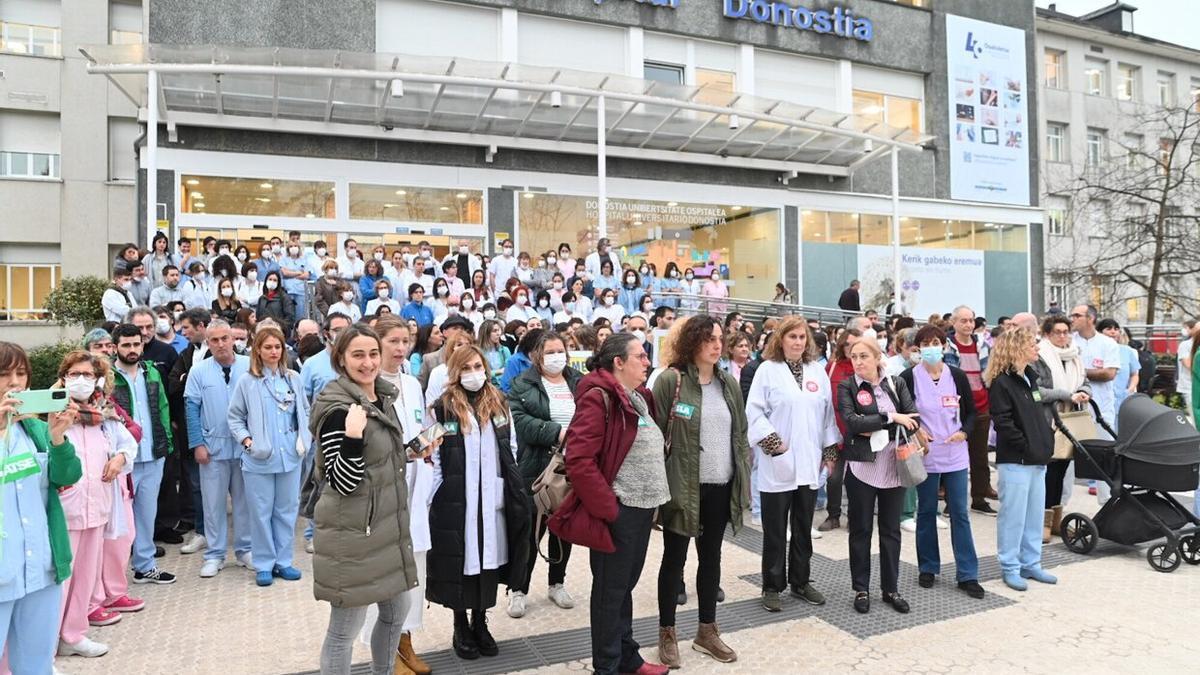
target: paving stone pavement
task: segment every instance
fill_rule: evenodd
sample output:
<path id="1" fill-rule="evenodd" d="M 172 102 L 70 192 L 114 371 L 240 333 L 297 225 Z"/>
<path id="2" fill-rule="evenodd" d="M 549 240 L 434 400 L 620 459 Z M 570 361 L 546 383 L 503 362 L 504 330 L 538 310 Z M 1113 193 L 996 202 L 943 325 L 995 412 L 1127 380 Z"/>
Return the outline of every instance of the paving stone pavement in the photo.
<path id="1" fill-rule="evenodd" d="M 1170 672 L 1194 669 L 1200 658 L 1200 643 L 1192 639 L 1200 594 L 1200 567 L 1185 565 L 1171 575 L 1152 571 L 1146 563 L 1143 550 L 1103 543 L 1088 557 L 1069 553 L 1058 543 L 1045 547 L 1044 560 L 1061 579 L 1057 586 L 1034 585 L 1027 593 L 1014 592 L 999 582 L 995 556 L 995 518 L 973 513 L 971 520 L 980 561 L 981 582 L 989 594 L 973 601 L 954 587 L 953 565 L 946 565 L 934 589 L 917 587 L 914 535 L 903 532 L 901 592 L 914 606 L 910 615 L 899 615 L 875 598 L 870 615 L 857 615 L 851 607 L 846 530 L 835 530 L 814 543 L 813 579 L 830 600 L 825 607 L 812 607 L 787 597 L 783 612 L 768 615 L 758 604 L 760 532 L 747 526 L 724 547 L 722 577 L 727 599 L 717 610 L 725 641 L 740 653 L 737 664 L 720 664 L 689 649 L 696 621 L 694 592 L 678 616 L 681 654 L 686 672 L 883 672 L 1074 673 Z M 258 589 L 250 572 L 230 566 L 214 579 L 198 579 L 199 556 L 181 556 L 173 546 L 159 565 L 180 576 L 174 586 L 131 586 L 131 592 L 147 599 L 147 609 L 111 627 L 93 628 L 89 636 L 111 646 L 109 655 L 97 659 L 61 658 L 56 667 L 66 675 L 119 672 L 123 675 L 178 673 L 222 675 L 304 673 L 315 669 L 328 617 L 328 606 L 312 599 L 311 561 L 298 544 L 296 561 L 306 578 Z M 568 568 L 566 587 L 575 595 L 576 609 L 558 610 L 545 597 L 545 567 L 541 560 L 535 570 L 527 616 L 517 621 L 504 615 L 505 600 L 488 615 L 502 651 L 499 657 L 463 663 L 449 651 L 452 616 L 440 606 L 426 607 L 425 628 L 414 635 L 415 646 L 439 673 L 576 672 L 589 670 L 588 600 L 590 581 L 586 550 L 576 548 Z M 655 588 L 662 536 L 653 534 L 647 564 L 634 596 L 635 634 L 647 659 L 656 659 L 657 618 Z M 1096 499 L 1077 488 L 1070 507 L 1086 514 L 1097 511 Z M 369 648 L 355 644 L 355 673 L 368 673 Z M 938 531 L 943 556 L 950 557 L 949 532 Z M 694 590 L 695 562 L 689 561 L 685 574 Z"/>

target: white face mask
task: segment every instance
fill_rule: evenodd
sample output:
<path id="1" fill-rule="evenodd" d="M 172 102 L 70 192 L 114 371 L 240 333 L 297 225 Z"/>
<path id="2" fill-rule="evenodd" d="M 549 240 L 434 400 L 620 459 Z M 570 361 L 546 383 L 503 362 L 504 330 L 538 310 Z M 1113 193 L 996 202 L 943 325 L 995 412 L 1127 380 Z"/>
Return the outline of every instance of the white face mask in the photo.
<path id="1" fill-rule="evenodd" d="M 544 308 L 548 307 L 549 305 L 549 301 L 545 299 L 543 299 L 538 301 L 538 303 L 539 307 Z"/>
<path id="2" fill-rule="evenodd" d="M 275 290 L 278 286 L 278 282 L 274 279 L 268 279 L 265 284 L 267 289 L 271 290 Z"/>
<path id="3" fill-rule="evenodd" d="M 443 297 L 448 296 L 449 292 L 448 287 L 444 286 L 437 287 L 437 295 Z"/>
<path id="4" fill-rule="evenodd" d="M 221 289 L 221 295 L 226 298 L 232 297 L 234 293 L 233 289 L 227 286 Z"/>
<path id="5" fill-rule="evenodd" d="M 670 277 L 674 279 L 679 277 L 679 275 L 678 271 L 673 271 L 670 273 Z"/>
<path id="6" fill-rule="evenodd" d="M 611 296 L 607 296 L 603 298 L 603 303 L 607 306 L 611 306 L 614 302 L 614 298 Z"/>
<path id="7" fill-rule="evenodd" d="M 474 307 L 473 302 L 468 299 L 464 298 L 461 303 L 462 310 L 468 312 L 472 311 Z"/>
<path id="8" fill-rule="evenodd" d="M 239 252 L 237 255 L 238 260 L 243 261 L 247 260 L 247 253 L 243 251 L 244 252 Z"/>
<path id="9" fill-rule="evenodd" d="M 327 253 L 327 249 L 323 248 L 316 248 L 315 251 L 316 255 L 320 257 L 324 257 Z"/>
<path id="10" fill-rule="evenodd" d="M 637 281 L 635 277 L 631 276 L 627 276 L 625 280 L 626 284 L 629 285 L 634 285 Z"/>
<path id="11" fill-rule="evenodd" d="M 384 256 L 383 252 L 375 252 L 374 255 L 374 259 L 378 261 L 382 261 L 384 257 Z"/>
<path id="12" fill-rule="evenodd" d="M 77 401 L 87 401 L 95 391 L 97 383 L 94 379 L 89 379 L 85 377 L 77 377 L 75 378 L 67 378 L 64 384 L 70 397 Z"/>
<path id="13" fill-rule="evenodd" d="M 690 273 L 689 273 L 687 274 L 686 275 L 686 280 L 690 281 L 694 279 L 694 275 Z"/>
<path id="14" fill-rule="evenodd" d="M 496 315 L 496 311 L 488 309 L 483 312 L 483 316 L 487 319 L 494 319 Z"/>
<path id="15" fill-rule="evenodd" d="M 380 288 L 378 291 L 378 297 L 382 299 L 387 299 L 390 295 L 390 290 L 387 288 Z"/>
<path id="16" fill-rule="evenodd" d="M 341 295 L 343 301 L 348 303 L 353 300 L 354 296 L 353 291 L 344 291 Z"/>
<path id="17" fill-rule="evenodd" d="M 511 257 L 513 253 L 513 248 L 509 247 L 504 247 L 503 250 L 503 255 L 506 257 Z"/>
<path id="18" fill-rule="evenodd" d="M 879 347 L 882 352 L 886 353 L 887 349 L 887 342 L 888 342 L 886 338 L 877 338 L 877 343 Z"/>
<path id="19" fill-rule="evenodd" d="M 719 275 L 715 274 L 711 276 L 711 280 L 715 283 L 720 282 L 721 278 Z"/>
<path id="20" fill-rule="evenodd" d="M 553 282 L 553 288 L 556 290 L 561 290 L 563 287 L 563 282 Z"/>
<path id="21" fill-rule="evenodd" d="M 567 362 L 567 355 L 564 353 L 545 354 L 543 360 L 543 369 L 547 372 L 556 375 L 563 371 Z"/>
<path id="22" fill-rule="evenodd" d="M 347 251 L 347 255 L 349 259 L 353 259 L 357 258 L 358 254 L 357 250 L 355 249 L 350 249 Z"/>
<path id="23" fill-rule="evenodd" d="M 120 283 L 120 287 L 124 290 L 130 290 L 132 286 L 132 282 L 130 281 L 124 281 Z"/>
<path id="24" fill-rule="evenodd" d="M 646 342 L 646 333 L 642 330 L 638 329 L 633 331 L 632 333 L 638 342 Z"/>
<path id="25" fill-rule="evenodd" d="M 522 295 L 518 295 L 515 301 L 518 306 L 524 306 L 528 300 L 527 296 Z"/>
<path id="26" fill-rule="evenodd" d="M 324 272 L 327 279 L 337 279 L 337 270 L 331 269 Z"/>
<path id="27" fill-rule="evenodd" d="M 547 264 L 550 265 L 556 265 L 557 261 L 556 257 L 551 256 L 546 259 Z"/>
<path id="28" fill-rule="evenodd" d="M 485 384 L 487 376 L 485 372 L 476 372 L 472 373 L 463 374 L 460 379 L 461 386 L 469 391 L 476 392 L 480 390 Z"/>
<path id="29" fill-rule="evenodd" d="M 247 273 L 246 277 L 249 282 L 257 282 L 257 272 L 252 270 Z"/>
<path id="30" fill-rule="evenodd" d="M 458 249 L 458 253 L 461 254 L 468 254 L 468 247 L 466 246 L 459 246 Z"/>
<path id="31" fill-rule="evenodd" d="M 228 256 L 230 252 L 231 251 L 227 248 L 222 248 L 218 251 L 220 255 Z"/>
<path id="32" fill-rule="evenodd" d="M 247 344 L 247 340 L 234 340 L 234 349 L 236 353 L 242 353 L 245 351 Z"/>
<path id="33" fill-rule="evenodd" d="M 271 248 L 271 252 L 276 255 L 280 253 L 282 249 L 282 245 L 272 245 Z"/>
<path id="34" fill-rule="evenodd" d="M 171 332 L 172 328 L 171 322 L 164 318 L 157 318 L 155 324 L 155 332 L 159 335 L 165 335 Z"/>
<path id="35" fill-rule="evenodd" d="M 295 257 L 299 256 L 300 252 L 300 248 L 295 246 L 291 246 L 293 247 L 289 247 L 288 252 L 290 256 Z"/>

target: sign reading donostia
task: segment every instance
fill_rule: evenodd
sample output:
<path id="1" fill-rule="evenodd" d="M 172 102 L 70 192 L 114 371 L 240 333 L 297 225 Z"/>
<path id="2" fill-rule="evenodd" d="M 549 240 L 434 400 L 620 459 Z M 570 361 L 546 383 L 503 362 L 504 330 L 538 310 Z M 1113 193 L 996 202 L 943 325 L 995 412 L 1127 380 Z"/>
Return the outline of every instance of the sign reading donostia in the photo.
<path id="1" fill-rule="evenodd" d="M 810 31 L 820 34 L 829 34 L 844 38 L 851 38 L 869 43 L 873 37 L 873 24 L 869 19 L 856 16 L 848 9 L 841 7 L 835 7 L 831 10 L 812 10 L 802 6 L 793 6 L 782 0 L 723 0 L 724 16 L 735 19 L 741 19 Z"/>

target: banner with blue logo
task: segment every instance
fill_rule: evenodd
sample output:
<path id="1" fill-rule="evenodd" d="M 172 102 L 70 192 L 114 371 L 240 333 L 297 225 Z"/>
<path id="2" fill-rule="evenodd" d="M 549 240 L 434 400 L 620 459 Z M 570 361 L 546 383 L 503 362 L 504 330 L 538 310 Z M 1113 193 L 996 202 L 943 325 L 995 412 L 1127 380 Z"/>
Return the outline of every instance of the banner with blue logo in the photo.
<path id="1" fill-rule="evenodd" d="M 1036 140 L 1031 138 L 1028 114 L 1028 86 L 1026 70 L 1026 34 L 1019 29 L 947 14 L 947 54 L 948 60 L 951 197 L 955 199 L 1023 205 L 1030 204 L 1029 145 Z"/>

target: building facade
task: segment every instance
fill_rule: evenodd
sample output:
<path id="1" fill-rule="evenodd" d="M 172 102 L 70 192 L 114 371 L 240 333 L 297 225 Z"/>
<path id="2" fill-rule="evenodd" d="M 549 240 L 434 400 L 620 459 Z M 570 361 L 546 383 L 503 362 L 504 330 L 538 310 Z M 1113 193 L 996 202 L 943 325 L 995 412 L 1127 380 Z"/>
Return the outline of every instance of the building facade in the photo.
<path id="1" fill-rule="evenodd" d="M 1046 300 L 1062 304 L 1094 303 L 1105 314 L 1132 323 L 1168 323 L 1195 315 L 1200 298 L 1194 274 L 1166 275 L 1157 285 L 1159 293 L 1153 318 L 1147 316 L 1152 257 L 1156 240 L 1164 244 L 1159 260 L 1163 268 L 1189 267 L 1197 252 L 1197 184 L 1200 168 L 1188 150 L 1200 137 L 1200 51 L 1152 39 L 1135 33 L 1136 7 L 1116 2 L 1084 16 L 1070 16 L 1051 8 L 1037 10 L 1041 103 L 1041 189 L 1046 218 Z M 1163 183 L 1171 184 L 1165 204 L 1168 213 L 1180 215 L 1177 222 L 1168 221 L 1161 238 L 1153 233 Z M 1171 161 L 1170 177 L 1161 163 Z"/>
<path id="2" fill-rule="evenodd" d="M 1033 6 L 1030 2 L 849 0 L 836 4 L 731 0 L 298 0 L 285 14 L 269 3 L 149 1 L 145 14 L 149 44 L 172 47 L 170 59 L 202 65 L 225 59 L 244 64 L 345 69 L 369 62 L 379 69 L 435 66 L 450 74 L 500 73 L 499 77 L 566 78 L 635 82 L 650 97 L 667 92 L 688 102 L 766 111 L 789 110 L 797 124 L 811 118 L 848 131 L 907 130 L 920 150 L 899 152 L 899 201 L 894 206 L 888 159 L 825 166 L 852 151 L 868 160 L 880 149 L 858 137 L 765 158 L 782 142 L 769 123 L 738 124 L 738 115 L 713 115 L 714 123 L 696 124 L 695 109 L 654 117 L 654 105 L 610 112 L 605 126 L 615 154 L 607 159 L 606 233 L 626 258 L 727 272 L 737 297 L 769 301 L 781 281 L 806 305 L 832 306 L 850 279 L 863 278 L 867 305 L 883 308 L 893 285 L 894 244 L 900 245 L 904 301 L 914 313 L 944 312 L 965 299 L 989 316 L 1014 313 L 1041 296 L 1042 222 L 1038 146 L 1029 142 L 1039 111 Z M 335 247 L 353 236 L 363 249 L 429 241 L 439 255 L 462 243 L 491 253 L 506 236 L 535 255 L 569 241 L 578 256 L 591 251 L 600 232 L 596 156 L 541 141 L 488 144 L 500 130 L 515 137 L 542 121 L 538 98 L 523 119 L 493 119 L 481 111 L 518 93 L 495 89 L 490 97 L 434 95 L 427 117 L 392 122 L 392 112 L 421 97 L 420 87 L 399 77 L 356 89 L 288 70 L 285 75 L 237 78 L 232 74 L 164 75 L 152 100 L 159 115 L 155 217 L 146 225 L 143 149 L 135 232 L 142 243 L 161 225 L 172 239 L 212 236 L 250 245 L 297 228 L 307 244 L 320 239 Z M 431 120 L 481 98 L 484 107 L 464 133 L 431 132 Z M 147 62 L 145 50 L 96 47 L 88 56 L 98 64 Z M 112 75 L 110 80 L 140 101 L 140 120 L 147 122 L 146 76 Z M 986 177 L 989 145 L 1009 151 L 1003 180 Z M 1007 71 L 972 70 L 972 63 L 999 55 Z M 133 238 L 133 227 L 109 232 L 105 245 Z M 98 274 L 107 263 L 92 257 L 79 267 Z M 672 140 L 672 129 L 689 123 L 690 134 Z M 893 206 L 900 214 L 899 239 L 892 235 Z M 94 88 L 113 88 L 95 74 Z M 371 124 L 376 99 L 381 123 Z"/>

